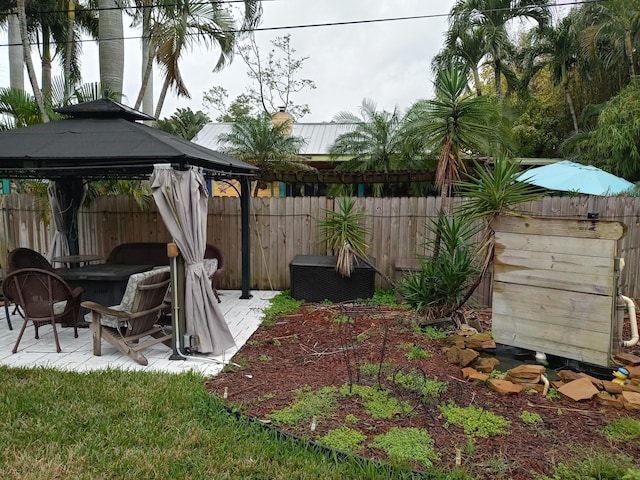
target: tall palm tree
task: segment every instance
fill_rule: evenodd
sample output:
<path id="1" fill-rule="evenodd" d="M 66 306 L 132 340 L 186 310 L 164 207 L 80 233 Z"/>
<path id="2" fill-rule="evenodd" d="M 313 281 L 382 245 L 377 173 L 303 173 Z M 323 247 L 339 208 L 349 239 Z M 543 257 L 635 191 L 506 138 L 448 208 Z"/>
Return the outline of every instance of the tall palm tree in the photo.
<path id="1" fill-rule="evenodd" d="M 146 57 L 142 82 L 135 108 L 139 106 L 146 94 L 149 85 L 154 60 L 161 66 L 165 79 L 154 115 L 158 118 L 169 87 L 174 87 L 179 96 L 190 96 L 179 70 L 179 64 L 182 54 L 196 43 L 200 43 L 217 48 L 221 52 L 212 71 L 219 71 L 230 62 L 238 39 L 243 31 L 255 27 L 261 19 L 262 11 L 260 0 L 246 0 L 242 2 L 244 7 L 242 19 L 238 26 L 234 12 L 221 2 L 197 2 L 190 0 L 182 0 L 178 2 L 170 2 L 154 8 L 143 8 L 147 15 L 135 14 L 133 24 L 143 24 L 143 39 Z M 136 0 L 136 4 L 149 4 L 148 0 Z"/>
<path id="2" fill-rule="evenodd" d="M 610 0 L 606 2 L 589 3 L 582 10 L 584 18 L 590 20 L 591 25 L 584 31 L 584 43 L 588 50 L 608 68 L 618 68 L 624 64 L 628 69 L 630 81 L 636 77 L 636 61 L 633 55 L 640 46 L 640 0 Z"/>
<path id="3" fill-rule="evenodd" d="M 447 200 L 451 195 L 454 182 L 460 180 L 461 174 L 465 167 L 462 156 L 463 152 L 487 154 L 500 140 L 499 116 L 492 100 L 486 96 L 475 97 L 466 93 L 468 89 L 466 75 L 457 69 L 453 67 L 439 71 L 435 86 L 435 98 L 430 100 L 420 100 L 413 105 L 405 116 L 407 124 L 406 129 L 407 135 L 422 144 L 424 149 L 438 152 L 439 157 L 435 181 L 436 187 L 441 188 L 442 208 L 446 211 L 450 210 Z"/>
<path id="4" fill-rule="evenodd" d="M 97 0 L 97 6 L 99 10 L 99 33 L 98 37 L 99 57 L 100 81 L 110 91 L 116 93 L 116 100 L 120 101 L 123 90 L 124 56 L 124 37 L 123 14 L 119 0 Z"/>
<path id="5" fill-rule="evenodd" d="M 8 29 L 9 55 L 10 88 L 24 89 L 24 52 L 23 54 L 20 32 L 19 20 L 15 9 L 14 9 L 8 13 L 7 22 Z"/>
<path id="6" fill-rule="evenodd" d="M 580 34 L 576 22 L 575 15 L 568 15 L 561 20 L 557 26 L 553 27 L 542 26 L 532 30 L 527 36 L 525 50 L 524 48 L 525 63 L 533 74 L 546 67 L 551 70 L 551 79 L 555 85 L 560 85 L 563 89 L 574 127 L 574 132 L 578 133 L 578 122 L 573 100 L 569 86 L 572 75 L 577 72 L 581 73 L 584 78 L 588 77 L 588 62 L 581 47 Z"/>
<path id="7" fill-rule="evenodd" d="M 482 31 L 477 28 L 473 29 L 465 28 L 459 23 L 453 21 L 445 35 L 445 43 L 444 48 L 432 59 L 432 69 L 434 73 L 453 64 L 467 72 L 472 76 L 477 97 L 482 95 L 482 88 L 479 70 L 482 61 L 486 53 Z M 451 20 L 455 19 L 451 16 Z"/>
<path id="8" fill-rule="evenodd" d="M 550 12 L 547 0 L 457 0 L 451 11 L 456 28 L 473 30 L 478 29 L 483 39 L 486 55 L 488 55 L 493 65 L 496 94 L 498 101 L 502 102 L 502 84 L 503 62 L 512 48 L 511 42 L 509 38 L 508 26 L 513 20 L 526 18 L 536 21 L 539 25 L 544 25 L 550 20 Z"/>
<path id="9" fill-rule="evenodd" d="M 168 118 L 158 120 L 157 124 L 157 128 L 164 131 L 181 137 L 190 140 L 208 123 L 212 121 L 206 114 L 201 111 L 194 112 L 189 108 L 178 108 L 175 113 Z"/>
<path id="10" fill-rule="evenodd" d="M 302 138 L 290 135 L 291 122 L 274 123 L 270 115 L 265 114 L 255 118 L 251 117 L 244 118 L 233 124 L 232 129 L 229 133 L 220 136 L 219 140 L 223 145 L 223 151 L 257 167 L 262 171 L 279 170 L 314 170 L 303 162 L 303 158 L 299 156 L 299 151 L 306 141 Z M 255 184 L 254 195 L 258 192 L 258 183 Z"/>
<path id="11" fill-rule="evenodd" d="M 49 121 L 42 93 L 38 84 L 36 75 L 32 59 L 27 27 L 26 10 L 25 0 L 17 0 L 17 13 L 19 21 L 20 32 L 24 56 L 24 60 L 26 65 L 29 78 L 43 123 L 45 123 Z"/>

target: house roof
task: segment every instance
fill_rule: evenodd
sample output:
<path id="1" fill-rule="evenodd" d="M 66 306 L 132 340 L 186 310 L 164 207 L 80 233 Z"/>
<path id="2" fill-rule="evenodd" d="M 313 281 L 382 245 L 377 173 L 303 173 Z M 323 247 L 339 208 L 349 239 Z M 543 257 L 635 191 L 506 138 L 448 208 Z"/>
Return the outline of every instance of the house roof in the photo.
<path id="1" fill-rule="evenodd" d="M 352 131 L 356 128 L 356 124 L 350 123 L 292 123 L 292 135 L 304 138 L 305 144 L 300 151 L 300 155 L 305 156 L 328 156 L 330 147 L 339 135 Z M 223 146 L 219 141 L 220 135 L 230 133 L 233 123 L 207 123 L 192 140 L 193 143 L 215 150 L 222 150 Z"/>

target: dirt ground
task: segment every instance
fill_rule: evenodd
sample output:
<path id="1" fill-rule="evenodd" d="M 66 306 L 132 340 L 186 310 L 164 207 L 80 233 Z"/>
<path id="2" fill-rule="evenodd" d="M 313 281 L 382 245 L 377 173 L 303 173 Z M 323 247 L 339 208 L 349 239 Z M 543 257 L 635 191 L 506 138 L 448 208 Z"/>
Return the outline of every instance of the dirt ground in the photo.
<path id="1" fill-rule="evenodd" d="M 631 456 L 640 469 L 640 442 L 619 442 L 610 440 L 598 431 L 617 418 L 628 417 L 640 419 L 640 412 L 602 406 L 594 402 L 578 403 L 562 398 L 547 398 L 538 393 L 511 395 L 497 394 L 485 385 L 464 380 L 460 368 L 448 361 L 441 341 L 427 338 L 414 330 L 411 315 L 383 308 L 342 311 L 337 305 L 302 305 L 299 313 L 278 319 L 273 326 L 261 326 L 232 360 L 242 368 L 228 369 L 208 382 L 208 390 L 222 397 L 226 394 L 228 405 L 238 407 L 251 418 L 266 420 L 268 414 L 292 404 L 296 400 L 295 389 L 308 386 L 315 390 L 325 386 L 340 387 L 345 384 L 380 384 L 409 405 L 388 420 L 368 416 L 358 396 L 341 397 L 334 416 L 318 419 L 314 433 L 308 425 L 278 426 L 297 435 L 317 439 L 331 430 L 345 425 L 347 415 L 354 415 L 359 423 L 348 425 L 368 435 L 363 448 L 355 453 L 369 458 L 388 460 L 383 450 L 368 446 L 375 436 L 386 432 L 393 427 L 413 427 L 426 429 L 433 440 L 442 465 L 471 466 L 475 478 L 531 479 L 540 474 L 550 475 L 554 465 L 571 460 L 598 449 Z M 438 407 L 451 401 L 463 407 L 472 405 L 510 420 L 509 434 L 485 438 L 465 435 L 463 428 L 447 423 Z M 446 392 L 430 396 L 427 401 L 399 387 L 394 380 L 394 372 L 423 371 L 425 379 L 435 379 L 447 383 Z M 484 330 L 490 329 L 491 310 L 472 312 Z M 420 346 L 429 353 L 428 358 L 410 358 L 411 346 Z M 532 424 L 523 421 L 522 412 L 538 414 L 543 421 Z M 362 373 L 365 365 L 383 365 L 381 373 Z M 336 321 L 346 312 L 355 320 L 351 323 Z M 631 352 L 640 355 L 640 345 Z"/>

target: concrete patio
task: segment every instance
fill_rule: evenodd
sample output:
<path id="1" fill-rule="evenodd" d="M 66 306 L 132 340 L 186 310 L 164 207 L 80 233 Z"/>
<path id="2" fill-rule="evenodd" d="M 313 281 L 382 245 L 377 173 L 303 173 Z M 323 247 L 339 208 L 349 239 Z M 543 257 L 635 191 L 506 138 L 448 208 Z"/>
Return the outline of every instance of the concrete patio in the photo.
<path id="1" fill-rule="evenodd" d="M 10 331 L 6 321 L 4 308 L 0 309 L 0 364 L 12 367 L 48 367 L 64 370 L 85 371 L 111 368 L 118 369 L 157 371 L 176 373 L 193 370 L 208 376 L 216 375 L 250 337 L 260 324 L 262 317 L 262 310 L 268 305 L 268 301 L 279 292 L 272 291 L 252 291 L 252 299 L 240 299 L 241 292 L 233 290 L 219 291 L 222 303 L 218 304 L 222 311 L 236 342 L 236 348 L 230 349 L 223 356 L 195 355 L 185 360 L 170 360 L 171 350 L 162 344 L 155 345 L 143 351 L 149 362 L 148 366 L 141 366 L 103 341 L 101 356 L 93 356 L 91 331 L 87 328 L 80 328 L 77 340 L 73 335 L 73 329 L 57 326 L 62 352 L 57 354 L 52 328 L 47 326 L 40 327 L 40 340 L 34 339 L 34 330 L 31 324 L 26 329 L 16 354 L 11 353 L 24 319 L 10 308 L 11 320 L 14 329 Z"/>

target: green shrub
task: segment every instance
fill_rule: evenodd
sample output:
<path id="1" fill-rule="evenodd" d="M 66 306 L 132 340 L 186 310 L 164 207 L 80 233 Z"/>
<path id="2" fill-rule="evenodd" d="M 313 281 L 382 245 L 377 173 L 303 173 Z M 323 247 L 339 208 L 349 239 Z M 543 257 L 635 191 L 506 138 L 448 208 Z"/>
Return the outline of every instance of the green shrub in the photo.
<path id="1" fill-rule="evenodd" d="M 636 441 L 640 439 L 640 420 L 629 418 L 619 418 L 599 431 L 611 439 L 622 441 Z"/>

